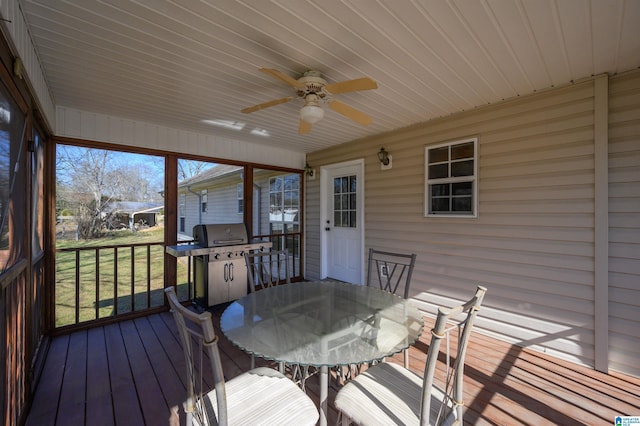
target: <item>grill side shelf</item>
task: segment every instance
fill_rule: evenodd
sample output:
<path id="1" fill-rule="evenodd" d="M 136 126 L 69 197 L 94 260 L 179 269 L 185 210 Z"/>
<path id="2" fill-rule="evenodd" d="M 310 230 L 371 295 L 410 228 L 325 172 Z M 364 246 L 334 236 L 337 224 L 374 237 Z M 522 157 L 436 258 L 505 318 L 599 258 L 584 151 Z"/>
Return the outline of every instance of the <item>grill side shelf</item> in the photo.
<path id="1" fill-rule="evenodd" d="M 175 257 L 194 256 L 200 256 L 207 255 L 213 252 L 212 248 L 203 247 L 196 245 L 179 245 L 175 246 L 166 246 L 166 252 L 171 255 Z"/>

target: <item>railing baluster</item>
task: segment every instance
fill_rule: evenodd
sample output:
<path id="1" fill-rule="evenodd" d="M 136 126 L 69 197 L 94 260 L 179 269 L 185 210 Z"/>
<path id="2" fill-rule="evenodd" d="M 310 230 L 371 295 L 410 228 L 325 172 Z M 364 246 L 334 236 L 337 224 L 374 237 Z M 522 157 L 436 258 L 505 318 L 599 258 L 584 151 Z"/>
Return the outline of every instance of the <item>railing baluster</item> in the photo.
<path id="1" fill-rule="evenodd" d="M 75 273 L 75 289 L 76 287 L 75 294 L 75 322 L 76 324 L 80 322 L 80 252 L 78 251 L 76 252 L 75 261 L 76 266 Z"/>
<path id="2" fill-rule="evenodd" d="M 147 293 L 146 298 L 147 302 L 146 306 L 147 308 L 151 307 L 151 245 L 146 245 L 147 251 L 147 258 L 146 262 L 147 266 Z"/>
<path id="3" fill-rule="evenodd" d="M 114 316 L 118 314 L 118 248 L 114 246 Z"/>
<path id="4" fill-rule="evenodd" d="M 130 250 L 131 274 L 131 312 L 135 312 L 135 253 L 134 246 L 131 246 Z"/>
<path id="5" fill-rule="evenodd" d="M 95 248 L 95 262 L 96 266 L 95 279 L 95 319 L 99 319 L 99 304 L 100 284 L 99 286 L 100 276 L 99 248 Z"/>
<path id="6" fill-rule="evenodd" d="M 191 276 L 192 258 L 194 256 L 187 256 L 187 277 L 188 295 L 188 299 L 191 300 L 194 298 L 194 292 L 192 288 Z"/>

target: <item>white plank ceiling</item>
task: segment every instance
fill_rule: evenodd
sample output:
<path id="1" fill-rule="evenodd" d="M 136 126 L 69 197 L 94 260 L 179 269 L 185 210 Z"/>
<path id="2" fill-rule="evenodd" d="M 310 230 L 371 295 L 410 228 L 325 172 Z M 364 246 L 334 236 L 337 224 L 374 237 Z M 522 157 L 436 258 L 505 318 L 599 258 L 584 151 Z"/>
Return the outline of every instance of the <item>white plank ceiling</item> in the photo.
<path id="1" fill-rule="evenodd" d="M 255 0 L 19 0 L 55 105 L 285 148 L 299 152 L 310 152 L 338 144 L 577 81 L 603 73 L 616 74 L 640 67 L 640 0 Z M 372 116 L 373 123 L 364 127 L 328 109 L 324 117 L 308 135 L 298 135 L 298 112 L 303 103 L 299 99 L 250 114 L 241 114 L 241 108 L 295 94 L 287 84 L 258 71 L 259 67 L 275 68 L 295 78 L 307 69 L 319 70 L 329 83 L 366 76 L 378 81 L 377 90 L 340 94 L 336 98 Z M 221 120 L 246 124 L 239 131 L 206 124 L 203 120 Z M 266 129 L 268 137 L 251 134 L 252 129 Z"/>

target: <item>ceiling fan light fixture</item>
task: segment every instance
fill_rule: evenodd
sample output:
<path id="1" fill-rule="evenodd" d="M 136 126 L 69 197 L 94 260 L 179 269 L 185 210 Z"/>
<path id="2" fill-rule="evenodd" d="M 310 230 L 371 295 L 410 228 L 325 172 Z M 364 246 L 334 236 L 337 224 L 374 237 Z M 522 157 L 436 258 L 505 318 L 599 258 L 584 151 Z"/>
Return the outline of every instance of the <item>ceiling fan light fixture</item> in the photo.
<path id="1" fill-rule="evenodd" d="M 372 117 L 336 99 L 332 99 L 332 95 L 373 89 L 377 89 L 377 83 L 369 77 L 365 77 L 328 84 L 319 71 L 313 70 L 308 70 L 300 77 L 296 79 L 275 69 L 260 68 L 261 71 L 287 84 L 295 89 L 296 96 L 304 100 L 304 105 L 299 112 L 299 117 L 298 133 L 302 135 L 310 132 L 314 124 L 318 122 L 324 118 L 324 110 L 320 106 L 321 102 L 328 104 L 329 108 L 361 125 L 368 125 L 373 121 Z M 241 113 L 252 113 L 291 101 L 295 97 L 289 96 L 241 109 Z"/>
<path id="2" fill-rule="evenodd" d="M 300 118 L 306 122 L 310 124 L 314 124 L 321 120 L 324 116 L 324 110 L 320 107 L 316 105 L 304 105 L 300 111 Z"/>

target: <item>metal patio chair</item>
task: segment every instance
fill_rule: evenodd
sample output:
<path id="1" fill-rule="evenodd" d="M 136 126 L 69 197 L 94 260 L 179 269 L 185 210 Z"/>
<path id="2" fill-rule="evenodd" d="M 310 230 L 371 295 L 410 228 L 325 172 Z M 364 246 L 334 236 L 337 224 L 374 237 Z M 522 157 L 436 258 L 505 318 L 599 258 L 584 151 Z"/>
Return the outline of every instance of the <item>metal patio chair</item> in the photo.
<path id="1" fill-rule="evenodd" d="M 251 292 L 255 291 L 275 286 L 281 283 L 290 284 L 291 280 L 290 257 L 288 251 L 286 249 L 282 250 L 258 251 L 251 253 L 245 253 L 244 255 L 248 271 L 248 280 Z M 279 367 L 281 373 L 289 374 L 294 381 L 300 384 L 304 391 L 306 380 L 310 375 L 308 366 L 291 365 L 280 362 Z M 255 357 L 252 353 L 251 358 L 251 368 L 255 368 Z"/>
<path id="2" fill-rule="evenodd" d="M 287 250 L 271 250 L 269 251 L 257 251 L 244 254 L 247 270 L 248 283 L 251 292 L 255 292 L 256 290 L 268 288 L 276 285 L 282 281 L 288 284 L 290 283 L 289 255 Z M 255 357 L 252 353 L 251 358 L 251 368 L 255 368 Z M 281 362 L 280 367 L 280 372 L 284 373 L 285 369 L 285 365 Z"/>
<path id="3" fill-rule="evenodd" d="M 274 286 L 283 280 L 286 284 L 291 282 L 290 270 L 289 265 L 290 258 L 287 250 L 273 250 L 269 251 L 259 251 L 244 254 L 246 264 L 248 272 L 248 280 L 251 292 L 255 292 L 258 289 L 262 289 Z"/>
<path id="4" fill-rule="evenodd" d="M 399 295 L 408 300 L 412 276 L 416 258 L 416 254 L 406 254 L 382 251 L 370 248 L 368 256 L 368 267 L 366 285 L 371 286 Z M 409 350 L 404 350 L 404 364 L 405 368 L 409 368 Z"/>
<path id="5" fill-rule="evenodd" d="M 343 426 L 352 422 L 359 425 L 400 424 L 405 425 L 463 425 L 463 392 L 464 362 L 468 343 L 475 319 L 487 289 L 478 285 L 473 297 L 462 305 L 449 309 L 443 307 L 439 308 L 428 351 L 423 378 L 402 366 L 384 361 L 371 367 L 346 384 L 338 393 L 335 400 L 335 406 L 339 410 Z M 446 337 L 446 366 L 444 386 L 436 386 L 434 378 L 442 339 Z M 449 338 L 457 338 L 456 355 L 451 365 L 449 355 Z"/>
<path id="6" fill-rule="evenodd" d="M 292 381 L 276 370 L 263 367 L 253 369 L 225 382 L 218 346 L 218 337 L 215 333 L 209 311 L 199 314 L 181 306 L 173 287 L 168 287 L 165 292 L 178 328 L 185 357 L 186 369 L 187 399 L 184 405 L 188 425 L 282 425 L 286 424 L 299 425 L 315 425 L 319 418 L 319 413 L 313 401 Z M 207 365 L 212 369 L 214 389 L 209 390 L 205 387 L 203 377 Z"/>

